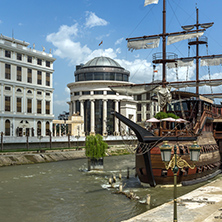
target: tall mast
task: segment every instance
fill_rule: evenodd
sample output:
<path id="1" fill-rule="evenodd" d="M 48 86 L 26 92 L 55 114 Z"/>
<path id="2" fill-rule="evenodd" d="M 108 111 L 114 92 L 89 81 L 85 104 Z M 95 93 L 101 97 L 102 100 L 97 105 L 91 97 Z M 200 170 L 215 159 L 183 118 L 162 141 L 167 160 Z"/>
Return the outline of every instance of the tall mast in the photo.
<path id="1" fill-rule="evenodd" d="M 198 41 L 199 43 L 199 38 L 196 38 L 197 43 L 196 46 L 196 79 L 197 83 L 196 88 L 196 94 L 199 94 L 199 45 Z M 196 8 L 196 29 L 200 28 L 199 27 L 199 17 L 198 8 Z"/>
<path id="2" fill-rule="evenodd" d="M 167 86 L 166 85 L 166 2 L 167 1 L 163 0 L 163 27 L 162 42 L 162 55 L 163 59 L 162 66 L 162 79 L 163 87 Z"/>

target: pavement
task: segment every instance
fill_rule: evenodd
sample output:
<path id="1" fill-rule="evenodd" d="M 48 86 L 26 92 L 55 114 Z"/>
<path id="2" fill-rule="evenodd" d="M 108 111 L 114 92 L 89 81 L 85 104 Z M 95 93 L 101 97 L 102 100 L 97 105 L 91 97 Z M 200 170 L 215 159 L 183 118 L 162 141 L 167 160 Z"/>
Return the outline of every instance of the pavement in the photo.
<path id="1" fill-rule="evenodd" d="M 177 199 L 178 204 L 177 205 L 177 214 L 178 222 L 217 222 L 222 221 L 222 177 L 219 178 L 210 183 L 203 186 L 195 190 L 182 196 Z M 173 201 L 172 201 L 150 210 L 146 212 L 130 219 L 123 221 L 126 222 L 144 222 L 142 221 L 151 222 L 166 222 L 173 221 Z"/>

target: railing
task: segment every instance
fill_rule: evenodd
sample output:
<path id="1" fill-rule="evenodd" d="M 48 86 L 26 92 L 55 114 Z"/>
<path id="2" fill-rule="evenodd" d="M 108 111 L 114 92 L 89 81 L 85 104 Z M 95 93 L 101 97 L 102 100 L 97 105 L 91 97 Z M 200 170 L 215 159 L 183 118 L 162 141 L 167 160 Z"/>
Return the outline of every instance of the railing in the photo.
<path id="1" fill-rule="evenodd" d="M 159 132 L 159 136 L 162 136 L 160 137 L 164 136 L 168 137 L 168 136 L 172 137 L 173 136 L 178 136 L 182 137 L 180 136 L 184 137 L 182 136 L 187 137 L 192 136 L 189 130 L 188 129 L 180 130 L 176 129 L 172 130 L 168 129 L 164 129 L 160 128 Z"/>
<path id="2" fill-rule="evenodd" d="M 213 133 L 215 139 L 222 139 L 222 131 L 218 131 L 214 130 Z"/>

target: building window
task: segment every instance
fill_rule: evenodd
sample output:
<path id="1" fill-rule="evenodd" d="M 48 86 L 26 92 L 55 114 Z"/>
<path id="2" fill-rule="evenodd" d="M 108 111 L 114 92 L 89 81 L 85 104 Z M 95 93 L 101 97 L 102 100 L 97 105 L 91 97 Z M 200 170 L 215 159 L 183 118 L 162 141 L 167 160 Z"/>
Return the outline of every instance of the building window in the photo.
<path id="1" fill-rule="evenodd" d="M 41 136 L 41 122 L 39 120 L 37 123 L 37 136 Z"/>
<path id="2" fill-rule="evenodd" d="M 141 114 L 137 114 L 137 122 L 141 122 Z"/>
<path id="3" fill-rule="evenodd" d="M 28 69 L 28 73 L 27 80 L 28 83 L 32 83 L 32 69 Z"/>
<path id="4" fill-rule="evenodd" d="M 47 120 L 46 125 L 46 136 L 49 136 L 50 134 L 50 124 Z"/>
<path id="5" fill-rule="evenodd" d="M 146 100 L 150 100 L 150 93 L 146 93 Z"/>
<path id="6" fill-rule="evenodd" d="M 142 96 L 141 95 L 137 95 L 137 101 L 141 101 L 142 100 Z"/>
<path id="7" fill-rule="evenodd" d="M 5 50 L 5 57 L 11 58 L 11 51 Z"/>
<path id="8" fill-rule="evenodd" d="M 42 72 L 41 71 L 37 71 L 37 84 L 41 85 L 42 83 Z"/>
<path id="9" fill-rule="evenodd" d="M 115 95 L 116 93 L 112 91 L 107 91 L 107 95 Z"/>
<path id="10" fill-rule="evenodd" d="M 37 91 L 38 96 L 39 95 L 42 95 L 42 92 L 41 91 Z"/>
<path id="11" fill-rule="evenodd" d="M 50 101 L 46 101 L 46 114 L 50 114 Z"/>
<path id="12" fill-rule="evenodd" d="M 7 96 L 5 96 L 5 111 L 9 111 L 10 113 L 11 109 L 11 105 L 10 107 L 11 103 L 10 105 L 11 99 L 11 97 Z"/>
<path id="13" fill-rule="evenodd" d="M 10 120 L 7 119 L 5 122 L 5 136 L 10 136 Z"/>
<path id="14" fill-rule="evenodd" d="M 46 92 L 46 96 L 50 96 L 50 93 Z"/>
<path id="15" fill-rule="evenodd" d="M 141 103 L 138 103 L 137 106 L 137 111 L 141 111 Z"/>
<path id="16" fill-rule="evenodd" d="M 17 54 L 17 60 L 22 60 L 22 54 L 18 53 Z"/>
<path id="17" fill-rule="evenodd" d="M 147 113 L 146 116 L 146 120 L 150 119 L 150 114 Z"/>
<path id="18" fill-rule="evenodd" d="M 103 94 L 103 91 L 94 91 L 95 96 L 96 95 L 101 94 L 99 95 Z"/>
<path id="19" fill-rule="evenodd" d="M 27 113 L 32 113 L 32 99 L 27 99 Z"/>
<path id="20" fill-rule="evenodd" d="M 22 81 L 22 68 L 18 66 L 17 67 L 17 81 Z"/>
<path id="21" fill-rule="evenodd" d="M 37 114 L 41 114 L 42 112 L 42 101 L 41 100 L 37 100 Z"/>
<path id="22" fill-rule="evenodd" d="M 22 105 L 21 107 L 22 102 L 22 98 L 17 98 L 17 112 L 21 112 L 21 109 Z"/>
<path id="23" fill-rule="evenodd" d="M 37 59 L 37 63 L 38 65 L 42 65 L 42 60 L 41 59 Z"/>
<path id="24" fill-rule="evenodd" d="M 50 67 L 50 61 L 46 61 L 46 67 Z"/>
<path id="25" fill-rule="evenodd" d="M 30 90 L 27 91 L 28 94 L 32 94 L 32 91 Z"/>
<path id="26" fill-rule="evenodd" d="M 50 86 L 50 73 L 46 73 L 46 86 Z"/>
<path id="27" fill-rule="evenodd" d="M 148 102 L 146 105 L 146 110 L 149 111 L 150 111 L 150 104 Z"/>
<path id="28" fill-rule="evenodd" d="M 77 96 L 81 94 L 78 92 L 74 92 L 74 96 Z"/>
<path id="29" fill-rule="evenodd" d="M 90 91 L 84 91 L 83 90 L 82 95 L 90 95 Z"/>
<path id="30" fill-rule="evenodd" d="M 5 64 L 5 79 L 11 79 L 11 65 L 7 64 Z"/>
<path id="31" fill-rule="evenodd" d="M 11 91 L 11 87 L 7 86 L 5 86 L 5 90 L 7 91 Z"/>
<path id="32" fill-rule="evenodd" d="M 18 93 L 21 93 L 22 91 L 19 87 L 17 90 Z"/>
<path id="33" fill-rule="evenodd" d="M 32 57 L 30 56 L 27 57 L 27 62 L 32 63 Z"/>

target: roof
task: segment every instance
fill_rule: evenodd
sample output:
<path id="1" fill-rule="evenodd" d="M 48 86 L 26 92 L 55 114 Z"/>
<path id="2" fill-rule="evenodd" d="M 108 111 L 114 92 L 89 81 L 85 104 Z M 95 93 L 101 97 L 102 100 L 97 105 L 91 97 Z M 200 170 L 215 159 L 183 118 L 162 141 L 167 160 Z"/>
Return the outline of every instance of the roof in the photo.
<path id="1" fill-rule="evenodd" d="M 96 57 L 87 62 L 83 67 L 83 68 L 92 67 L 102 67 L 100 66 L 113 67 L 122 68 L 117 62 L 112 59 L 108 57 L 100 56 L 102 57 Z"/>

